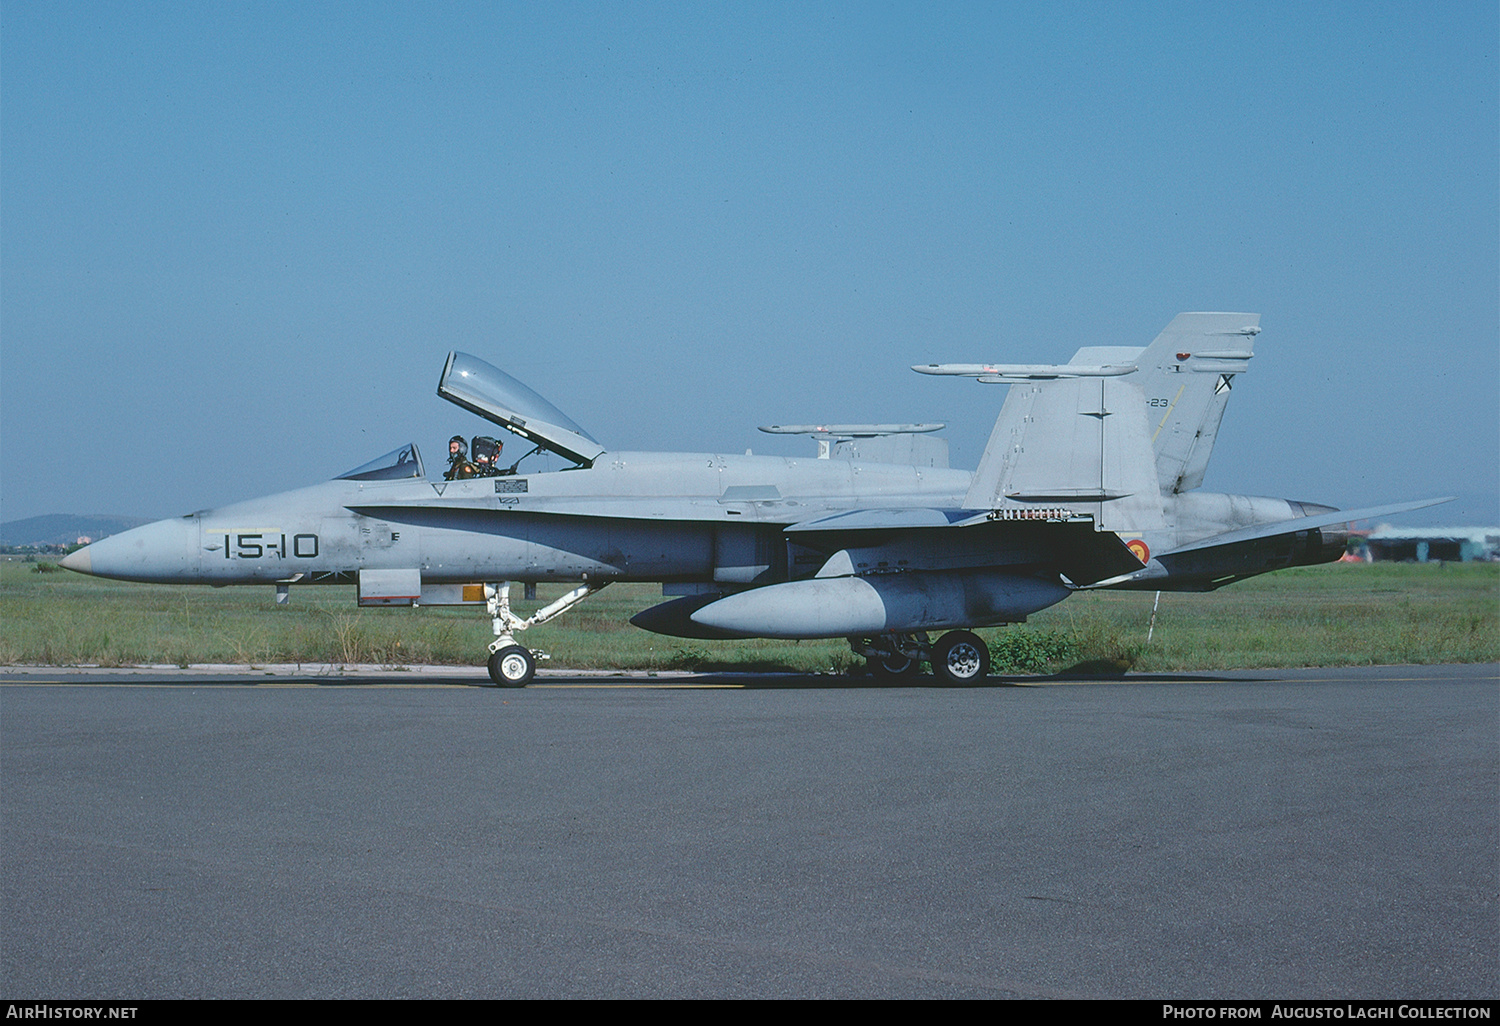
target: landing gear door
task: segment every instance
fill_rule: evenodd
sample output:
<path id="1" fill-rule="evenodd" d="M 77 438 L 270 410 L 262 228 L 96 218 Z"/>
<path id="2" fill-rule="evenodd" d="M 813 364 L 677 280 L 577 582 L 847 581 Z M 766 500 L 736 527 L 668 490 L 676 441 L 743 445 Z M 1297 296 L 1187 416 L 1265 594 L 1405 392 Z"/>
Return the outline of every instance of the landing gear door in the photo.
<path id="1" fill-rule="evenodd" d="M 358 606 L 371 606 L 412 605 L 421 598 L 422 588 L 419 568 L 405 569 L 360 569 L 358 576 Z"/>
<path id="2" fill-rule="evenodd" d="M 437 391 L 441 397 L 485 418 L 547 450 L 554 452 L 582 466 L 589 466 L 606 450 L 582 428 L 544 398 L 516 379 L 487 363 L 467 354 L 450 352 Z"/>

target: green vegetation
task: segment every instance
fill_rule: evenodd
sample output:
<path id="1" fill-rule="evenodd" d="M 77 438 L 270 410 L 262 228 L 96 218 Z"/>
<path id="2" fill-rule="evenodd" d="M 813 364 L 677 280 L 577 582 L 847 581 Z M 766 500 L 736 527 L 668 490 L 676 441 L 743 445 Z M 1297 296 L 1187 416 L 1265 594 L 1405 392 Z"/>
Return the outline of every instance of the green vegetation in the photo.
<path id="1" fill-rule="evenodd" d="M 1113 592 L 1082 593 L 1018 626 L 985 630 L 997 673 L 1158 671 L 1301 666 L 1493 661 L 1500 658 L 1500 564 L 1334 565 L 1269 574 L 1210 594 L 1162 594 L 1151 643 L 1146 644 L 1154 594 Z M 0 663 L 133 665 L 138 664 L 272 663 L 477 664 L 491 636 L 483 608 L 358 609 L 348 586 L 292 588 L 290 605 L 277 608 L 270 586 L 220 589 L 116 583 L 65 573 L 37 574 L 24 562 L 0 562 Z M 525 643 L 552 653 L 551 667 L 579 668 L 788 670 L 802 672 L 859 672 L 864 664 L 840 641 L 699 641 L 656 636 L 627 625 L 630 615 L 663 599 L 655 585 L 614 585 L 552 623 L 527 631 Z M 562 591 L 542 587 L 538 606 Z"/>
<path id="2" fill-rule="evenodd" d="M 1500 564 L 1338 564 L 1278 571 L 1205 594 L 1162 593 L 1151 644 L 1145 644 L 1154 593 L 1095 592 L 1079 595 L 1032 618 L 1026 629 L 1049 628 L 1069 633 L 1078 644 L 1075 654 L 1082 662 L 1126 663 L 1135 671 L 1199 670 L 1306 666 L 1379 665 L 1493 661 L 1500 657 Z"/>

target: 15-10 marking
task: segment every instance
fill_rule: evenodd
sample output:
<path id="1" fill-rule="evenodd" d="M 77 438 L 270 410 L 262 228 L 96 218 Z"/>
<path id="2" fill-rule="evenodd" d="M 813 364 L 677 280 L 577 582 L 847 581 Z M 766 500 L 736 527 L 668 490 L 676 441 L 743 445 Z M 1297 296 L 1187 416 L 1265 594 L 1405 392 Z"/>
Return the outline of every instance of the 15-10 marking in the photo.
<path id="1" fill-rule="evenodd" d="M 255 533 L 224 534 L 224 554 L 226 559 L 258 559 L 270 556 L 285 559 L 288 555 L 288 539 L 286 534 L 255 532 Z M 292 535 L 290 553 L 295 558 L 316 558 L 319 553 L 319 539 L 317 534 L 304 533 Z"/>

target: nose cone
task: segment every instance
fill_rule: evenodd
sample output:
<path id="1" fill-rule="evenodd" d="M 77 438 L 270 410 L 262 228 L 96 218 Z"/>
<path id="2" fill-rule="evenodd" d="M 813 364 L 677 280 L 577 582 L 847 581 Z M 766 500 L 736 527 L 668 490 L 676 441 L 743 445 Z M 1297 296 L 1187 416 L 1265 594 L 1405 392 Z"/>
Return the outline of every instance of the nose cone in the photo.
<path id="1" fill-rule="evenodd" d="M 200 555 L 199 526 L 196 518 L 175 518 L 144 525 L 85 546 L 61 560 L 60 565 L 70 570 L 95 576 L 145 582 L 183 582 L 195 579 L 198 574 Z"/>
<path id="2" fill-rule="evenodd" d="M 66 569 L 85 574 L 92 574 L 91 553 L 92 545 L 86 545 L 69 554 L 59 561 L 59 565 Z"/>

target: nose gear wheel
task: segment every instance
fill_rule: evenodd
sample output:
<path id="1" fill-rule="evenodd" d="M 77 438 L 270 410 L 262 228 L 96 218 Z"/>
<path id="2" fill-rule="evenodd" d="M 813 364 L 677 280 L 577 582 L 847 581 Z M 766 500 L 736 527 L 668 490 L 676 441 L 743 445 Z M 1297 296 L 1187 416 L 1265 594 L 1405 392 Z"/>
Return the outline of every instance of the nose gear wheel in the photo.
<path id="1" fill-rule="evenodd" d="M 536 669 L 536 659 L 529 650 L 520 645 L 509 645 L 490 655 L 488 662 L 488 670 L 490 678 L 497 686 L 523 688 L 533 679 Z"/>

